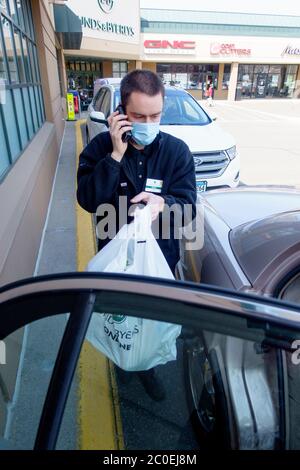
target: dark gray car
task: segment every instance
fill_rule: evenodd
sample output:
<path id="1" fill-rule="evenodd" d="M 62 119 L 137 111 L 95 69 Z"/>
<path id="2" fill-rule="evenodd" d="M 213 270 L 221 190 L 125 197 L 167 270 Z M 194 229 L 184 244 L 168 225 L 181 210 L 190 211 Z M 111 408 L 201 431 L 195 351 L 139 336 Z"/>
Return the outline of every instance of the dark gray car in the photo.
<path id="1" fill-rule="evenodd" d="M 195 425 L 201 437 L 209 442 L 215 438 L 215 433 L 224 426 L 230 430 L 227 437 L 232 448 L 254 449 L 299 448 L 300 440 L 298 429 L 300 423 L 299 408 L 300 377 L 297 364 L 290 352 L 279 351 L 277 346 L 285 344 L 279 326 L 275 338 L 270 340 L 267 330 L 262 342 L 259 325 L 254 322 L 248 326 L 257 332 L 257 342 L 242 341 L 232 335 L 223 335 L 207 333 L 184 349 L 188 384 L 188 396 Z M 300 305 L 300 190 L 270 187 L 242 187 L 235 190 L 223 190 L 213 191 L 198 199 L 203 219 L 203 244 L 198 250 L 185 250 L 187 241 L 183 239 L 181 262 L 177 268 L 181 279 L 232 289 L 237 291 L 277 298 Z M 298 345 L 296 336 L 291 332 L 290 344 Z M 228 332 L 232 328 L 228 322 Z"/>

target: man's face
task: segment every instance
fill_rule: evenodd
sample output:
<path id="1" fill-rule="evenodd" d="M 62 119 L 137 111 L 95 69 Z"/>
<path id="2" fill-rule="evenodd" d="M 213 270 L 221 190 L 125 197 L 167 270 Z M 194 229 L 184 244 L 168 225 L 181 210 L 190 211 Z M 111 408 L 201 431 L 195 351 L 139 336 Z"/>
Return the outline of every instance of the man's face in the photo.
<path id="1" fill-rule="evenodd" d="M 149 96 L 143 93 L 137 92 L 133 92 L 130 96 L 126 108 L 126 113 L 128 117 L 128 120 L 132 122 L 149 123 L 159 122 L 161 117 L 163 106 L 163 98 L 160 93 L 154 96 Z"/>

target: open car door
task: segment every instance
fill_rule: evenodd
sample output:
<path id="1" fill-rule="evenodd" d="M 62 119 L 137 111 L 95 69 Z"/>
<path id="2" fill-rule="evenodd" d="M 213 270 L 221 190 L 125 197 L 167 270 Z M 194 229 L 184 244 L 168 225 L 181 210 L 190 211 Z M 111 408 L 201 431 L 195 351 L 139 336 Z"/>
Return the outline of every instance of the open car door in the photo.
<path id="1" fill-rule="evenodd" d="M 279 449 L 300 448 L 300 434 L 297 422 L 300 412 L 299 401 L 294 404 L 293 414 L 290 413 L 288 395 L 291 386 L 294 391 L 300 389 L 300 381 L 295 373 L 292 385 L 289 380 L 290 372 L 299 365 L 300 307 L 279 301 L 196 284 L 124 275 L 85 273 L 75 273 L 32 278 L 0 288 L 0 445 L 2 449 L 176 449 L 193 450 L 208 446 L 233 449 Z M 160 403 L 148 396 L 133 372 L 129 383 L 124 383 L 115 367 L 85 339 L 91 317 L 104 313 L 114 316 L 124 315 L 181 325 L 183 330 L 177 341 L 177 359 L 157 367 L 157 373 L 165 388 L 166 398 Z"/>

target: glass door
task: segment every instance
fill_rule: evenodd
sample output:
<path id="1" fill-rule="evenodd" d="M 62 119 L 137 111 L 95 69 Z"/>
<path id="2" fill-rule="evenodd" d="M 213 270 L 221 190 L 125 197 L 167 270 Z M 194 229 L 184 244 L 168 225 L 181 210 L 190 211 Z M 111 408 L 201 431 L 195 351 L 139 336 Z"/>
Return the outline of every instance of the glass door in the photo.
<path id="1" fill-rule="evenodd" d="M 258 73 L 257 75 L 256 82 L 253 86 L 253 91 L 255 95 L 256 98 L 265 98 L 266 94 L 267 78 L 267 73 Z"/>
<path id="2" fill-rule="evenodd" d="M 208 97 L 208 91 L 211 85 L 213 90 L 212 95 L 212 99 L 214 96 L 214 91 L 217 89 L 218 85 L 218 65 L 215 65 L 208 67 L 204 65 L 203 68 L 207 70 L 202 73 L 202 98 L 205 99 Z"/>

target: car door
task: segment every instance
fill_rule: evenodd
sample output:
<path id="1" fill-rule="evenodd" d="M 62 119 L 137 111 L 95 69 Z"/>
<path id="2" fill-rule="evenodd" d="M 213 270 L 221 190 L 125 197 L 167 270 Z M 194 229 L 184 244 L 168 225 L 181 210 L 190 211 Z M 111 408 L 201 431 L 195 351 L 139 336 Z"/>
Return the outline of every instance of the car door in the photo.
<path id="1" fill-rule="evenodd" d="M 0 444 L 3 449 L 180 449 L 191 450 L 213 447 L 236 449 L 275 449 L 300 448 L 296 427 L 288 408 L 288 378 L 285 373 L 288 360 L 297 365 L 299 353 L 294 341 L 300 337 L 299 306 L 202 285 L 135 276 L 93 273 L 76 273 L 65 275 L 53 275 L 24 280 L 0 289 L 0 338 L 1 342 L 0 371 Z M 182 326 L 181 334 L 175 343 L 176 359 L 163 361 L 155 368 L 166 390 L 166 399 L 157 403 L 146 394 L 134 373 L 131 382 L 124 384 L 120 379 L 119 370 L 88 339 L 87 333 L 93 319 L 109 318 L 117 327 L 125 317 L 133 317 L 141 329 L 145 327 L 145 319 Z M 103 328 L 107 338 L 118 348 L 122 348 L 121 333 L 114 336 Z M 149 328 L 147 344 L 155 340 Z M 163 347 L 161 353 L 165 354 L 165 338 L 161 338 Z M 127 330 L 126 337 L 131 338 L 133 333 Z"/>
<path id="2" fill-rule="evenodd" d="M 271 262 L 256 279 L 253 287 L 258 292 L 264 295 L 270 296 L 281 299 L 285 301 L 300 304 L 300 242 L 289 245 L 284 249 L 276 246 L 277 251 Z M 288 361 L 286 366 L 289 379 L 288 412 L 290 421 L 295 428 L 291 433 L 291 448 L 295 447 L 299 441 L 299 434 L 296 429 L 298 429 L 300 418 L 298 407 L 298 399 L 300 387 L 299 366 L 299 362 Z M 299 338 L 295 338 L 295 346 L 300 345 Z M 294 235 L 291 227 L 289 232 L 290 238 Z M 295 240 L 297 240 L 297 233 L 295 229 Z"/>

